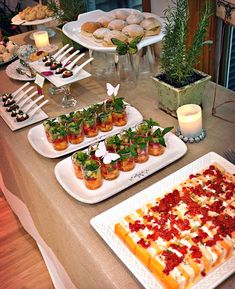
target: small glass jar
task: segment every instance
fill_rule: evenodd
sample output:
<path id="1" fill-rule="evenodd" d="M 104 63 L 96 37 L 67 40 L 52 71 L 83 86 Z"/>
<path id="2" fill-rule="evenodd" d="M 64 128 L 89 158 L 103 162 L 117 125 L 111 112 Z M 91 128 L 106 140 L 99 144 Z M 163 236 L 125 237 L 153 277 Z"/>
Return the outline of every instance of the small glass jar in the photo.
<path id="1" fill-rule="evenodd" d="M 127 115 L 126 110 L 121 111 L 117 111 L 113 110 L 112 113 L 112 117 L 113 125 L 120 127 L 121 126 L 125 126 L 127 123 Z"/>
<path id="2" fill-rule="evenodd" d="M 101 167 L 99 162 L 95 160 L 90 159 L 86 161 L 85 161 L 82 167 L 83 177 L 85 185 L 88 189 L 93 190 L 98 189 L 102 184 L 102 178 L 101 171 Z"/>
<path id="3" fill-rule="evenodd" d="M 134 140 L 135 150 L 136 153 L 135 160 L 136 163 L 142 163 L 146 162 L 149 158 L 148 147 L 148 139 L 147 141 L 146 136 L 141 135 L 137 135 Z"/>
<path id="4" fill-rule="evenodd" d="M 68 135 L 68 139 L 71 144 L 77 144 L 81 143 L 84 139 L 83 124 L 82 119 L 79 120 L 79 121 L 75 123 L 76 122 L 69 122 L 67 126 Z"/>
<path id="5" fill-rule="evenodd" d="M 116 152 L 120 146 L 121 142 L 119 137 L 116 135 L 108 137 L 107 137 L 105 141 L 106 150 L 109 152 L 113 153 L 117 153 Z"/>
<path id="6" fill-rule="evenodd" d="M 159 142 L 149 141 L 149 144 L 148 149 L 149 155 L 155 156 L 159 156 L 163 154 L 165 151 L 165 147 L 158 143 Z"/>
<path id="7" fill-rule="evenodd" d="M 118 161 L 118 167 L 120 171 L 124 171 L 125 172 L 133 170 L 135 166 L 135 162 L 134 158 L 129 150 L 125 149 L 118 151 L 118 153 L 120 156 L 119 160 Z"/>
<path id="8" fill-rule="evenodd" d="M 98 127 L 100 131 L 105 132 L 111 131 L 113 128 L 112 117 L 112 113 L 109 111 L 104 111 L 100 113 L 99 114 L 97 118 L 98 126 Z"/>
<path id="9" fill-rule="evenodd" d="M 88 118 L 84 118 L 83 121 L 83 128 L 85 136 L 89 138 L 92 137 L 94 137 L 98 135 L 98 128 L 96 120 L 96 115 L 90 115 L 90 117 Z"/>
<path id="10" fill-rule="evenodd" d="M 119 172 L 118 165 L 117 161 L 113 161 L 109 164 L 106 164 L 102 163 L 101 166 L 101 171 L 102 175 L 105 180 L 112 180 L 116 179 L 119 175 Z"/>
<path id="11" fill-rule="evenodd" d="M 83 175 L 82 168 L 83 163 L 88 159 L 88 155 L 84 152 L 79 152 L 81 151 L 73 153 L 71 157 L 74 170 L 76 177 L 80 179 L 83 179 Z"/>
<path id="12" fill-rule="evenodd" d="M 58 151 L 61 151 L 67 149 L 69 144 L 68 139 L 68 135 L 65 126 L 61 125 L 59 125 L 52 129 L 51 133 L 52 135 L 52 144 L 54 149 Z"/>
<path id="13" fill-rule="evenodd" d="M 52 138 L 52 134 L 51 132 L 56 125 L 58 125 L 58 123 L 54 121 L 56 120 L 54 119 L 50 119 L 45 121 L 44 120 L 43 125 L 44 129 L 47 139 L 49 143 L 52 143 L 53 139 Z"/>

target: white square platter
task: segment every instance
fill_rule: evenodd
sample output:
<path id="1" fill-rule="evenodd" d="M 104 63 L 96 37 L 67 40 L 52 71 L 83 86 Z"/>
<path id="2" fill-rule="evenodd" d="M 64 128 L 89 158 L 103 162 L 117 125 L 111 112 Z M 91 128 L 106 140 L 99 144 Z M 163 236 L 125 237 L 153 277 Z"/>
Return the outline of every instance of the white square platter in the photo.
<path id="1" fill-rule="evenodd" d="M 221 165 L 227 172 L 234 174 L 235 172 L 235 166 L 214 152 L 210 152 L 156 183 L 119 204 L 91 219 L 90 222 L 93 227 L 120 259 L 128 268 L 146 289 L 161 289 L 163 288 L 157 280 L 152 274 L 135 256 L 114 233 L 114 225 L 123 217 L 135 210 L 141 207 L 152 200 L 174 188 L 178 184 L 186 179 L 190 174 L 194 174 L 206 167 L 215 162 Z M 235 256 L 233 256 L 227 260 L 204 277 L 190 289 L 210 289 L 214 288 L 235 272 Z"/>
<path id="2" fill-rule="evenodd" d="M 46 119 L 48 118 L 48 115 L 41 109 L 40 109 L 30 118 L 22 122 L 18 122 L 14 119 L 16 118 L 11 117 L 11 113 L 5 111 L 7 107 L 5 107 L 3 106 L 3 102 L 1 102 L 0 105 L 0 114 L 3 119 L 12 131 L 16 131 L 17 130 L 33 124 Z M 32 100 L 28 100 L 28 101 L 24 106 L 24 110 L 27 110 L 27 106 L 28 108 L 32 102 Z M 37 107 L 37 104 L 35 104 L 32 108 L 32 110 Z M 20 92 L 19 97 L 22 95 L 23 91 Z M 27 97 L 27 93 L 24 97 L 25 98 Z"/>

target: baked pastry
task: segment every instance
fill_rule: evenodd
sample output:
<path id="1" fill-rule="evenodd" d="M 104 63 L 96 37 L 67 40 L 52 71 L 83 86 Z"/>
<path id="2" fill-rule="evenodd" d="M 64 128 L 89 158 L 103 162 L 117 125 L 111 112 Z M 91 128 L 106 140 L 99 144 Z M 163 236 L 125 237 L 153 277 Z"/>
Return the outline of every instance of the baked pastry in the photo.
<path id="1" fill-rule="evenodd" d="M 145 19 L 140 23 L 140 24 L 143 28 L 145 31 L 145 36 L 149 36 L 158 35 L 160 33 L 161 29 L 161 24 L 156 18 L 152 17 L 149 18 Z"/>
<path id="2" fill-rule="evenodd" d="M 102 16 L 97 19 L 97 23 L 98 21 L 101 25 L 103 27 L 107 28 L 109 23 L 110 22 L 114 20 L 115 19 L 111 16 L 107 15 L 108 16 Z"/>
<path id="3" fill-rule="evenodd" d="M 140 13 L 136 14 L 138 13 L 134 14 L 132 14 L 127 17 L 126 22 L 129 24 L 140 24 L 142 20 L 143 21 L 144 20 L 144 16 Z"/>
<path id="4" fill-rule="evenodd" d="M 54 15 L 54 12 L 51 10 L 45 5 L 38 4 L 38 5 L 32 7 L 28 7 L 23 10 L 24 11 L 19 12 L 19 16 L 22 20 L 31 21 L 38 19 L 43 19 L 47 17 L 50 17 Z"/>
<path id="5" fill-rule="evenodd" d="M 104 39 L 102 43 L 103 46 L 116 46 L 112 43 L 111 39 L 113 38 L 116 38 L 122 41 L 127 43 L 128 39 L 126 35 L 125 34 L 121 32 L 116 30 L 113 30 L 105 34 Z"/>
<path id="6" fill-rule="evenodd" d="M 124 243 L 128 248 L 153 274 L 162 284 L 166 288 L 182 289 L 190 287 L 206 275 L 214 268 L 219 265 L 234 254 L 235 230 L 235 177 L 216 164 L 213 164 L 199 173 L 189 175 L 189 178 L 172 190 L 164 195 L 147 203 L 143 206 L 124 217 L 120 221 L 115 224 L 115 233 Z"/>
<path id="7" fill-rule="evenodd" d="M 139 36 L 143 37 L 144 35 L 144 29 L 139 25 L 135 24 L 131 24 L 126 26 L 122 29 L 122 31 L 128 38 L 128 42 L 132 41 L 135 37 Z"/>
<path id="8" fill-rule="evenodd" d="M 112 21 L 108 24 L 108 29 L 112 30 L 116 30 L 120 31 L 125 27 L 126 23 L 124 20 L 116 19 Z"/>
<path id="9" fill-rule="evenodd" d="M 119 9 L 115 11 L 114 10 L 114 14 L 115 18 L 123 20 L 126 20 L 127 18 L 130 14 L 129 12 L 123 9 Z"/>
<path id="10" fill-rule="evenodd" d="M 95 29 L 95 33 L 94 31 L 92 38 L 93 36 L 93 39 L 97 42 L 102 42 L 106 33 L 110 32 L 110 29 L 106 28 L 100 28 L 96 30 Z"/>
<path id="11" fill-rule="evenodd" d="M 101 24 L 99 22 L 95 22 L 90 21 L 83 23 L 81 26 L 81 33 L 86 36 L 91 37 L 94 31 L 98 29 L 99 28 L 101 28 Z"/>

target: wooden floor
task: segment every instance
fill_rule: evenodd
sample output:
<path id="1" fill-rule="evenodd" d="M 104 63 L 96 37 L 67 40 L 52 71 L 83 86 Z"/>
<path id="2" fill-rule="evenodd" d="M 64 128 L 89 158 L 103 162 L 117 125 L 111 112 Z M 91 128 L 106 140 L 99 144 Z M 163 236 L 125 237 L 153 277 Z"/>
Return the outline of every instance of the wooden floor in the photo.
<path id="1" fill-rule="evenodd" d="M 35 242 L 27 233 L 23 228 L 13 213 L 1 192 L 0 193 L 0 289 L 52 289 L 54 288 L 45 264 Z"/>

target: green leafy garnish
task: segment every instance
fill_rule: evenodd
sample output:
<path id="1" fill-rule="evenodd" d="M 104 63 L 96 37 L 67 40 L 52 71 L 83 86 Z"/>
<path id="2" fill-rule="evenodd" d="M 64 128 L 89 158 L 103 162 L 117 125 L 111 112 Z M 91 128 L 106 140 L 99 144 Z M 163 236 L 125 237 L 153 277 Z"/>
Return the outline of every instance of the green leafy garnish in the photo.
<path id="1" fill-rule="evenodd" d="M 116 38 L 111 38 L 112 43 L 117 46 L 116 48 L 116 52 L 120 55 L 124 55 L 128 53 L 130 54 L 134 54 L 138 52 L 138 49 L 137 44 L 141 41 L 142 37 L 143 36 L 137 36 L 128 44 Z"/>
<path id="2" fill-rule="evenodd" d="M 165 142 L 164 137 L 169 131 L 173 129 L 173 127 L 167 127 L 162 130 L 159 128 L 152 133 L 151 137 L 151 141 L 155 142 L 155 143 L 157 142 L 163 146 L 166 147 L 166 146 Z"/>

